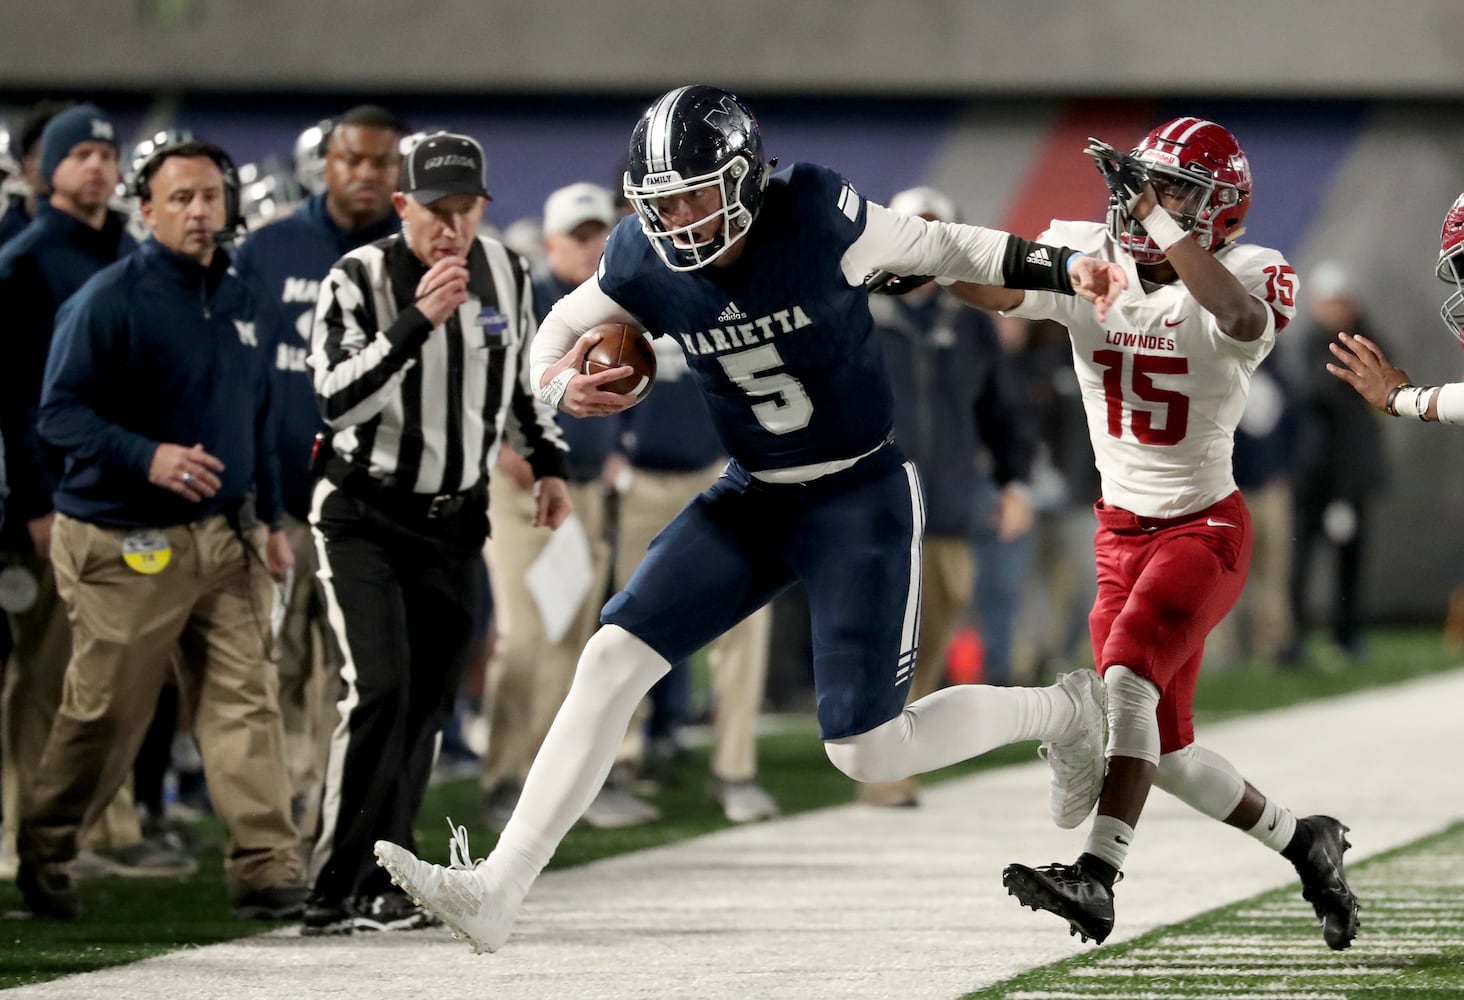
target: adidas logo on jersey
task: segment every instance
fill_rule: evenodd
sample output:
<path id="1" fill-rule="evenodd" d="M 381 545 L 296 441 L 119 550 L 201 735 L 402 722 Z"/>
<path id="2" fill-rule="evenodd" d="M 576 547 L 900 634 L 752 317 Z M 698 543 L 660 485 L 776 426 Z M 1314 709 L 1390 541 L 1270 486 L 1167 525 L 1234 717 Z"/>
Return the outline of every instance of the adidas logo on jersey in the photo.
<path id="1" fill-rule="evenodd" d="M 1026 263 L 1035 266 L 1051 266 L 1051 259 L 1048 251 L 1046 247 L 1038 246 L 1029 253 L 1026 258 Z"/>
<path id="2" fill-rule="evenodd" d="M 725 323 L 747 319 L 747 314 L 743 311 L 733 302 L 729 301 L 728 305 L 724 309 L 717 318 L 718 323 Z"/>

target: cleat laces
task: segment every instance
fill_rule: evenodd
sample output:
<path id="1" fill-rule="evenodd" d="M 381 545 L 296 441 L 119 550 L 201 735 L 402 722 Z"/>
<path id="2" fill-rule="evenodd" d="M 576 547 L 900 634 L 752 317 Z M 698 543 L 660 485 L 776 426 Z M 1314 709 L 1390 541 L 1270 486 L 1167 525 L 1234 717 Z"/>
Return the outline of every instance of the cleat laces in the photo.
<path id="1" fill-rule="evenodd" d="M 473 871 L 482 860 L 474 861 L 472 857 L 465 825 L 455 825 L 449 815 L 447 819 L 451 835 L 449 850 L 450 868 L 463 871 Z"/>

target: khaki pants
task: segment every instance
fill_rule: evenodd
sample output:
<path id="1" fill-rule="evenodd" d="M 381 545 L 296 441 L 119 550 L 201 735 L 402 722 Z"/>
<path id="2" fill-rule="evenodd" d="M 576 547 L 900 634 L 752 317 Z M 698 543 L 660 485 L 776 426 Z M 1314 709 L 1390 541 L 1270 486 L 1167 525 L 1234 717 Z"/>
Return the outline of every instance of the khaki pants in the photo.
<path id="1" fill-rule="evenodd" d="M 1244 491 L 1245 501 L 1251 512 L 1254 543 L 1251 566 L 1245 587 L 1237 604 L 1207 638 L 1206 653 L 1220 663 L 1232 662 L 1245 656 L 1275 662 L 1290 644 L 1294 627 L 1289 589 L 1292 560 L 1293 500 L 1291 484 L 1283 481 Z"/>
<path id="2" fill-rule="evenodd" d="M 68 861 L 75 856 L 77 831 L 92 820 L 123 784 L 171 669 L 174 647 L 182 647 L 184 694 L 195 706 L 194 725 L 213 805 L 230 831 L 225 870 L 234 893 L 291 881 L 297 876 L 296 831 L 288 816 L 289 791 L 277 695 L 278 683 L 267 645 L 272 584 L 222 516 L 164 530 L 172 559 L 163 571 L 145 576 L 126 567 L 121 554 L 126 531 L 107 529 L 57 515 L 51 550 L 58 591 L 67 608 L 74 642 L 61 702 L 28 802 L 23 805 L 19 844 L 21 856 L 40 864 Z M 260 527 L 251 540 L 262 559 L 265 531 Z"/>
<path id="3" fill-rule="evenodd" d="M 14 848 L 17 822 L 42 756 L 50 730 L 61 703 L 64 677 L 71 653 L 71 634 L 50 563 L 32 552 L 7 554 L 8 563 L 29 573 L 36 579 L 37 595 L 31 608 L 8 615 L 14 646 L 6 666 L 0 716 L 0 781 L 3 791 L 4 835 L 7 847 Z M 141 841 L 141 831 L 131 792 L 131 766 L 124 784 L 93 825 L 84 831 L 84 844 L 89 849 L 101 852 L 114 851 Z"/>
<path id="4" fill-rule="evenodd" d="M 314 541 L 309 524 L 287 515 L 284 527 L 295 559 L 293 579 L 286 600 L 284 616 L 276 642 L 279 683 L 279 703 L 284 732 L 286 764 L 293 801 L 302 809 L 300 825 L 302 840 L 309 842 L 317 824 L 325 761 L 339 714 L 335 706 L 339 687 L 339 665 L 328 652 L 325 611 L 316 580 L 317 558 Z"/>
<path id="5" fill-rule="evenodd" d="M 605 506 L 603 488 L 598 482 L 569 485 L 570 497 L 588 538 L 595 575 L 577 617 L 559 643 L 549 643 L 537 605 L 524 584 L 526 572 L 548 542 L 552 531 L 532 525 L 536 505 L 532 493 L 519 488 L 508 475 L 493 475 L 489 484 L 492 534 L 485 547 L 494 604 L 496 638 L 485 684 L 485 712 L 489 718 L 489 744 L 483 759 L 481 786 L 485 794 L 504 781 L 522 782 L 570 686 L 580 652 L 597 627 L 609 573 L 609 546 L 605 539 Z"/>
<path id="6" fill-rule="evenodd" d="M 764 694 L 768 663 L 768 645 L 771 628 L 771 610 L 765 606 L 714 642 L 709 653 L 714 697 L 716 701 L 712 771 L 715 777 L 727 781 L 749 781 L 757 775 L 756 728 Z M 671 472 L 636 468 L 620 504 L 620 519 L 616 561 L 616 588 L 623 588 L 644 556 L 653 538 L 685 505 L 719 478 L 724 462 L 693 472 Z M 644 702 L 632 722 L 617 759 L 638 764 L 644 756 Z"/>
<path id="7" fill-rule="evenodd" d="M 975 564 L 969 541 L 962 537 L 938 537 L 926 536 L 923 545 L 921 607 L 916 670 L 907 699 L 909 704 L 943 687 L 945 681 L 946 649 L 958 621 L 970 602 L 975 580 Z M 861 784 L 859 800 L 876 805 L 909 801 L 920 784 L 918 777 L 912 776 L 897 782 Z"/>

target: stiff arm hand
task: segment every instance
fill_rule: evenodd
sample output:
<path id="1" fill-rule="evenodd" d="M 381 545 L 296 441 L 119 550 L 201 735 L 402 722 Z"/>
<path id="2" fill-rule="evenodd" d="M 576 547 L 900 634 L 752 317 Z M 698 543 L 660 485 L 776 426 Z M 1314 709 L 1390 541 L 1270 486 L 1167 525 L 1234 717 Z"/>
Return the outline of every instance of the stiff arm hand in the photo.
<path id="1" fill-rule="evenodd" d="M 1069 266 L 1069 274 L 1075 294 L 1093 304 L 1097 318 L 1101 323 L 1106 317 L 1106 313 L 1121 292 L 1128 287 L 1128 277 L 1119 264 L 1084 255 L 1072 257 Z"/>

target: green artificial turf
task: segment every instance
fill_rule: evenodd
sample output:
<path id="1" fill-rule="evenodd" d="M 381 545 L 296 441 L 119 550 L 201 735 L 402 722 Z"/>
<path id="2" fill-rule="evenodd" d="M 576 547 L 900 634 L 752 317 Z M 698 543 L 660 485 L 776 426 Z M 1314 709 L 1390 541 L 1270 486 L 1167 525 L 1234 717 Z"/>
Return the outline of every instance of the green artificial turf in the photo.
<path id="1" fill-rule="evenodd" d="M 271 925 L 239 922 L 230 913 L 218 850 L 202 856 L 199 873 L 187 878 L 141 880 L 113 878 L 85 882 L 86 917 L 70 924 L 15 918 L 21 900 L 13 883 L 0 886 L 0 989 L 124 963 L 184 947 L 206 945 L 254 933 Z M 1325 647 L 1315 647 L 1310 668 L 1288 673 L 1263 664 L 1244 664 L 1203 674 L 1198 694 L 1199 724 L 1442 671 L 1460 662 L 1458 653 L 1444 648 L 1436 631 L 1398 630 L 1369 632 L 1369 657 L 1361 663 L 1342 666 L 1328 661 Z M 558 850 L 552 867 L 561 869 L 626 852 L 672 843 L 729 826 L 708 794 L 707 750 L 698 748 L 673 765 L 659 791 L 652 796 L 666 818 L 658 824 L 619 830 L 574 829 Z M 812 717 L 795 719 L 759 740 L 760 779 L 787 815 L 851 801 L 854 785 L 827 762 Z M 447 815 L 470 830 L 474 855 L 482 857 L 494 840 L 481 832 L 476 781 L 445 782 L 429 791 L 416 828 L 424 857 L 447 862 Z M 984 768 L 1034 759 L 1034 743 L 1005 748 L 928 777 L 935 782 Z M 208 822 L 203 831 L 222 839 L 217 823 Z"/>

